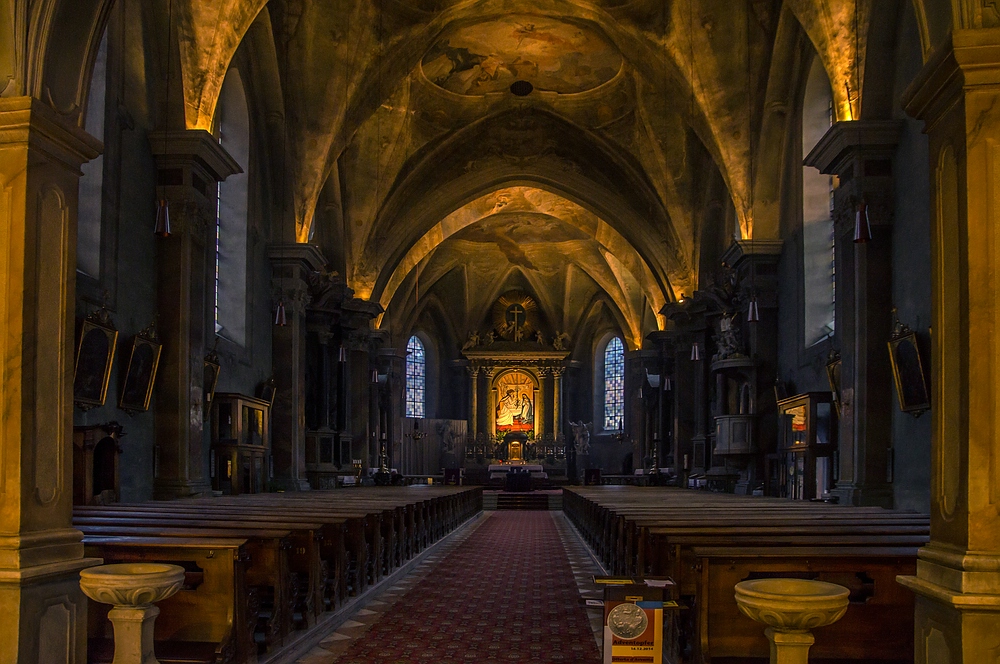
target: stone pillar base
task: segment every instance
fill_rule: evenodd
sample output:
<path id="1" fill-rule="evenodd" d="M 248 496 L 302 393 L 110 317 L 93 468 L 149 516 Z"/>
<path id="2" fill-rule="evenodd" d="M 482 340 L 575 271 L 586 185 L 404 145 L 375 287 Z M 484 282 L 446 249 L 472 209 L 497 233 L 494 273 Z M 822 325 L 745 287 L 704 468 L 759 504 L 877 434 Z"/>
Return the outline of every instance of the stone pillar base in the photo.
<path id="1" fill-rule="evenodd" d="M 209 482 L 198 480 L 185 481 L 187 480 L 156 480 L 154 483 L 153 500 L 168 500 L 180 498 L 197 497 L 207 497 L 212 495 L 212 489 Z"/>
<path id="2" fill-rule="evenodd" d="M 913 576 L 899 576 L 896 581 L 916 593 L 914 660 L 916 664 L 969 664 L 977 662 L 994 662 L 1000 660 L 1000 594 L 960 593 L 927 580 Z"/>
<path id="3" fill-rule="evenodd" d="M 815 640 L 814 636 L 808 632 L 793 632 L 779 631 L 770 627 L 765 630 L 765 634 L 770 643 L 770 664 L 808 664 L 808 653 Z"/>
<path id="4" fill-rule="evenodd" d="M 35 664 L 41 662 L 86 662 L 87 623 L 87 598 L 79 588 L 79 570 L 101 564 L 101 559 L 79 558 L 19 569 L 0 569 L 0 640 L 0 664 Z"/>
<path id="5" fill-rule="evenodd" d="M 114 627 L 115 649 L 113 664 L 158 664 L 154 651 L 154 621 L 160 610 L 152 605 L 141 607 L 115 606 L 108 615 Z"/>
<path id="6" fill-rule="evenodd" d="M 831 492 L 831 495 L 839 497 L 841 505 L 868 506 L 877 506 L 892 509 L 894 500 L 892 487 L 888 485 L 868 486 L 862 486 L 850 484 L 836 486 Z"/>
<path id="7" fill-rule="evenodd" d="M 312 487 L 308 480 L 304 478 L 278 478 L 276 477 L 269 481 L 278 489 L 286 492 L 299 491 L 308 491 L 312 490 Z"/>

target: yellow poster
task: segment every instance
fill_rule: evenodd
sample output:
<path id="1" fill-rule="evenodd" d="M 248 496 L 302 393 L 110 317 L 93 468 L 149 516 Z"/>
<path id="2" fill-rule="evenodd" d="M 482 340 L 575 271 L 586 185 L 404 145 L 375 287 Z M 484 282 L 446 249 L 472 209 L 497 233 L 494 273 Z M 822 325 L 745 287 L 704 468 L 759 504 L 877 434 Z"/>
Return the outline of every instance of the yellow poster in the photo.
<path id="1" fill-rule="evenodd" d="M 663 603 L 659 601 L 605 601 L 604 647 L 604 664 L 662 664 L 663 636 Z"/>

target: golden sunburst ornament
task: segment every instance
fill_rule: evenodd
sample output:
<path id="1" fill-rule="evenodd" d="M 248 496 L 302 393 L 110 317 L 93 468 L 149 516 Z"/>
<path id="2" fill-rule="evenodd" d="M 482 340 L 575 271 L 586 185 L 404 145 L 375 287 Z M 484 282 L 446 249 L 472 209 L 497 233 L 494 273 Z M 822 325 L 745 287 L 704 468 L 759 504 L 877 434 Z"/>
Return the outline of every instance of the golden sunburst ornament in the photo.
<path id="1" fill-rule="evenodd" d="M 522 341 L 528 339 L 531 332 L 537 328 L 537 304 L 531 296 L 521 291 L 510 291 L 499 297 L 493 308 L 493 315 L 495 327 L 502 338 L 518 341 Z"/>

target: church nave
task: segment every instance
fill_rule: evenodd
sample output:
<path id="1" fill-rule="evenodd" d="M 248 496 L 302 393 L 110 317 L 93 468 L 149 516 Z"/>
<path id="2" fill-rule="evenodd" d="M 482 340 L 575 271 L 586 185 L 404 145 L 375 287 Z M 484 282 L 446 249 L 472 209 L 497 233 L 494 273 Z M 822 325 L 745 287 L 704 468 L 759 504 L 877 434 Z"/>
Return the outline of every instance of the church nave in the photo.
<path id="1" fill-rule="evenodd" d="M 593 664 L 600 662 L 599 639 L 603 609 L 585 609 L 583 598 L 600 596 L 591 580 L 600 570 L 561 511 L 498 511 L 485 512 L 433 548 L 400 578 L 395 576 L 362 600 L 335 630 L 319 637 L 319 643 L 295 664 L 366 664 L 490 662 L 523 662 Z"/>

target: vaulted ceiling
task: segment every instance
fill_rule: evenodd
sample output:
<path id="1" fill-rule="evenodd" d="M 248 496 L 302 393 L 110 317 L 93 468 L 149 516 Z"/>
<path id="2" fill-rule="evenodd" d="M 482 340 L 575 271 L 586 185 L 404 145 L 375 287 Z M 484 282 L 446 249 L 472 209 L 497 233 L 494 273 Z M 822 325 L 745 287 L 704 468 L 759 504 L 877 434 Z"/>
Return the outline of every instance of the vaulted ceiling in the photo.
<path id="1" fill-rule="evenodd" d="M 767 238 L 778 236 L 778 184 L 774 173 L 795 91 L 790 67 L 804 42 L 816 50 L 831 82 L 836 120 L 863 117 L 867 34 L 887 5 L 865 0 L 303 0 L 155 0 L 146 5 L 149 38 L 161 49 L 172 34 L 171 60 L 178 68 L 176 102 L 185 127 L 210 129 L 225 73 L 247 34 L 257 34 L 254 58 L 275 71 L 268 93 L 277 99 L 265 121 L 280 128 L 285 182 L 298 242 L 320 235 L 340 248 L 340 269 L 357 294 L 391 307 L 413 309 L 417 269 L 432 281 L 465 261 L 491 267 L 466 271 L 494 277 L 508 267 L 534 277 L 540 300 L 558 301 L 558 290 L 544 284 L 578 272 L 613 301 L 619 322 L 638 340 L 649 326 L 658 327 L 660 306 L 698 288 L 704 244 L 723 236 Z M 36 93 L 66 114 L 83 114 L 86 74 L 71 86 L 72 71 L 53 56 L 29 63 L 23 56 L 36 45 L 13 39 L 0 53 L 0 75 L 10 71 L 5 93 Z M 70 11 L 62 0 L 23 3 L 0 0 L 10 11 L 0 13 L 0 31 L 22 23 L 50 21 L 53 28 L 35 32 L 68 52 L 93 53 L 110 1 L 77 0 L 77 26 L 88 16 L 94 30 L 70 33 L 59 20 Z M 954 24 L 1000 22 L 987 5 L 969 0 L 900 0 L 914 4 L 925 57 Z M 155 57 L 161 76 L 167 59 Z"/>

